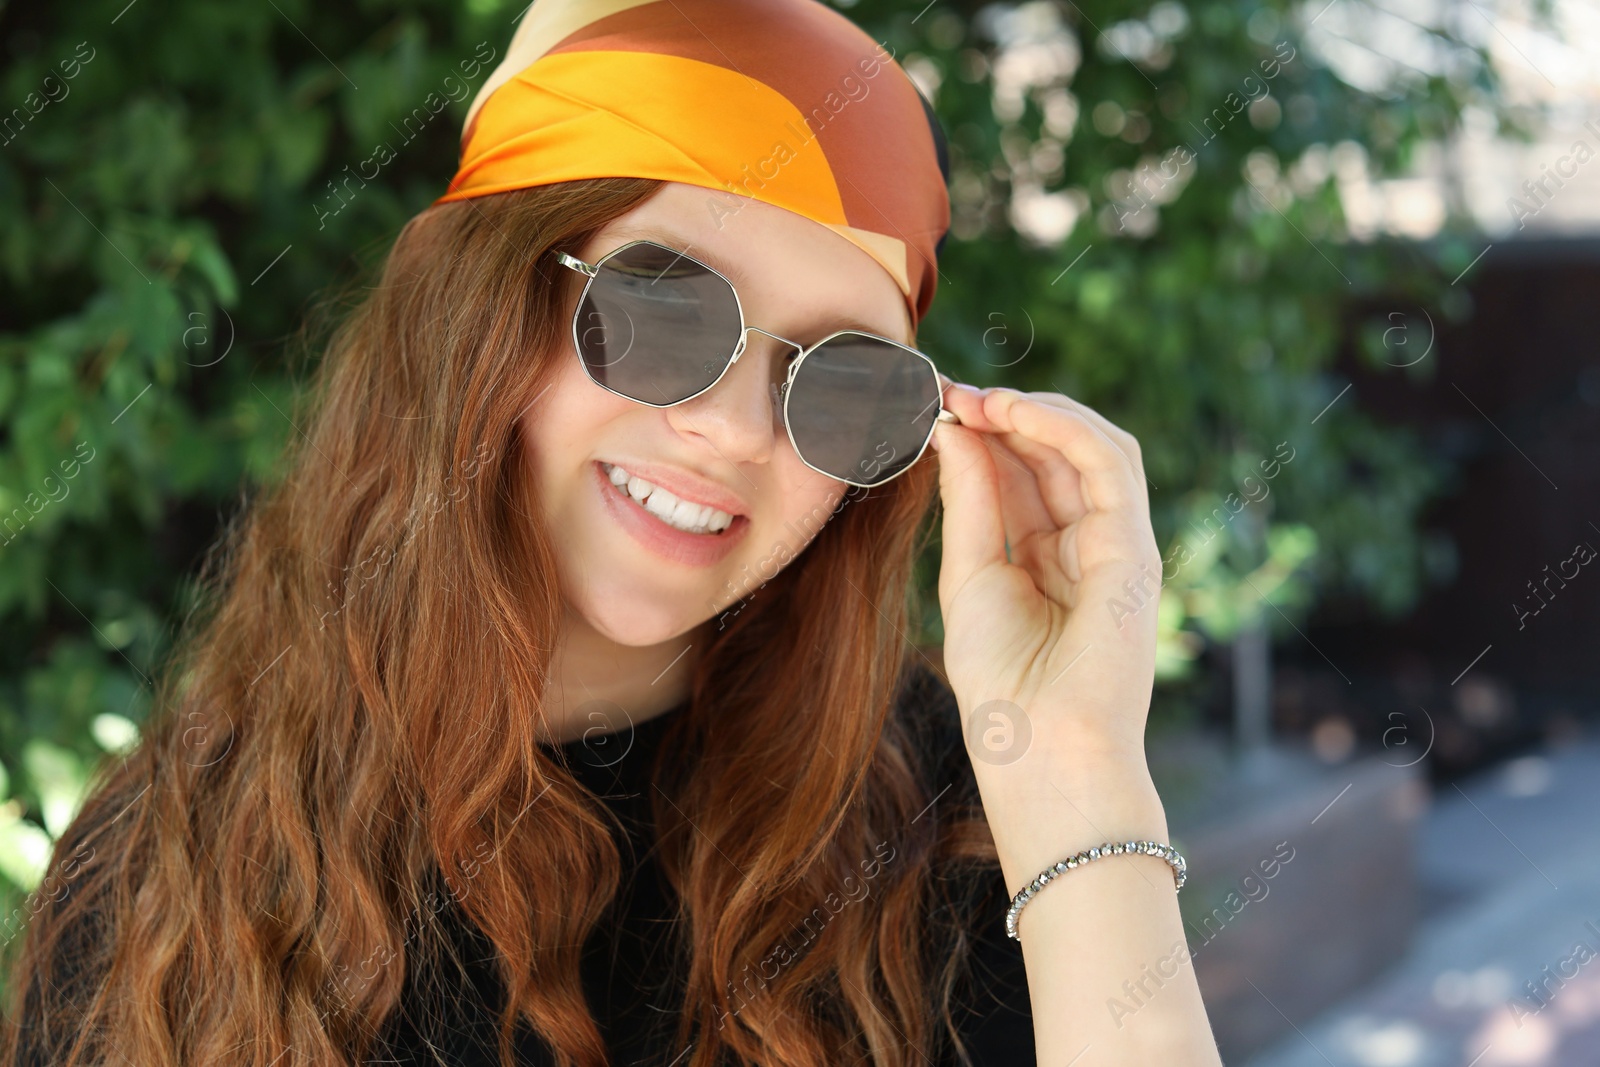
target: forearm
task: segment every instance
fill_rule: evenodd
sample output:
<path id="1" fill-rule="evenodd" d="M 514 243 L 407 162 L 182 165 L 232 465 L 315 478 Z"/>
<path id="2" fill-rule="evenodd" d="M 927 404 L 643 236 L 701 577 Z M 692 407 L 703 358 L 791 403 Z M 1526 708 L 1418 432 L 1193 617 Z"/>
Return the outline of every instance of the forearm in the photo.
<path id="1" fill-rule="evenodd" d="M 1171 867 L 1159 857 L 1123 853 L 1095 860 L 1054 879 L 1023 908 L 1018 926 L 1033 1012 L 1038 1062 L 1053 1067 L 1110 1065 L 1221 1065 L 1188 955 Z M 1013 895 L 1049 865 L 1104 841 L 1151 840 L 1169 843 L 1165 813 L 1141 754 L 1059 744 L 1035 747 L 1026 758 L 1043 759 L 1053 750 L 1069 754 L 1053 759 L 1049 774 L 1008 775 L 1015 767 L 994 767 L 979 780 L 1009 895 Z M 985 921 L 1003 922 L 999 914 Z"/>

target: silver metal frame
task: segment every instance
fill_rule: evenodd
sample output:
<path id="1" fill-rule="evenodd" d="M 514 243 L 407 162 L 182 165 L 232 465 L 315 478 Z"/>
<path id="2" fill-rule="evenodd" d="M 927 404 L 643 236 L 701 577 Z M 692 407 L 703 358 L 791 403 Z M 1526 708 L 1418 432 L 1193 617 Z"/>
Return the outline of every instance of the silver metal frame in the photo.
<path id="1" fill-rule="evenodd" d="M 572 329 L 575 351 L 589 379 L 606 390 L 635 402 L 658 408 L 666 408 L 687 402 L 714 387 L 737 361 L 745 348 L 748 333 L 753 330 L 789 345 L 799 353 L 790 363 L 780 393 L 783 405 L 784 427 L 796 454 L 809 469 L 860 488 L 871 488 L 888 482 L 910 470 L 926 451 L 933 434 L 932 428 L 914 457 L 897 473 L 873 483 L 839 478 L 836 474 L 820 469 L 806 460 L 794 438 L 789 418 L 789 387 L 803 362 L 812 352 L 834 338 L 847 335 L 862 336 L 898 347 L 923 359 L 933 372 L 939 388 L 939 410 L 934 420 L 960 424 L 959 418 L 943 406 L 944 378 L 930 357 L 916 349 L 889 338 L 859 330 L 838 330 L 808 347 L 762 329 L 747 325 L 737 290 L 729 279 L 711 266 L 679 250 L 652 240 L 640 239 L 627 242 L 607 252 L 591 265 L 563 252 L 555 252 L 556 257 L 562 265 L 586 276 L 586 281 L 574 311 Z M 731 355 L 715 379 L 704 388 L 680 400 L 667 404 L 656 404 L 623 394 L 596 380 L 583 358 L 579 330 L 579 321 L 586 297 L 600 267 L 617 254 L 636 245 L 651 245 L 694 263 L 722 280 L 733 296 L 740 319 L 739 339 Z"/>

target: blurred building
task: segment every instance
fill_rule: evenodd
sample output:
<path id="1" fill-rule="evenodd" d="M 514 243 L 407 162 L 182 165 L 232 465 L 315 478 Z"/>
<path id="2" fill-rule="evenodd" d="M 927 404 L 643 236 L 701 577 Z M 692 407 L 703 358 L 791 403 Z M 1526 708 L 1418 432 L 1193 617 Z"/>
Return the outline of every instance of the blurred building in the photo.
<path id="1" fill-rule="evenodd" d="M 1524 0 L 1386 0 L 1376 5 L 1336 0 L 1322 11 L 1308 44 L 1342 77 L 1376 91 L 1415 91 L 1415 78 L 1445 73 L 1453 56 L 1428 31 L 1440 25 L 1488 50 L 1527 140 L 1501 132 L 1487 112 L 1469 112 L 1460 136 L 1419 153 L 1412 174 L 1382 181 L 1370 177 L 1360 145 L 1331 146 L 1325 164 L 1336 177 L 1353 238 L 1435 242 L 1451 217 L 1469 219 L 1481 230 L 1472 260 L 1450 284 L 1470 297 L 1471 316 L 1458 323 L 1396 295 L 1353 310 L 1352 318 L 1392 324 L 1400 345 L 1377 367 L 1351 345 L 1338 366 L 1365 411 L 1412 429 L 1432 453 L 1455 463 L 1462 479 L 1429 517 L 1448 577 L 1403 621 L 1392 624 L 1325 613 L 1310 631 L 1319 648 L 1358 677 L 1355 686 L 1321 684 L 1319 658 L 1303 656 L 1305 672 L 1285 671 L 1279 709 L 1281 725 L 1294 732 L 1349 718 L 1368 735 L 1386 728 L 1396 708 L 1428 724 L 1436 775 L 1452 776 L 1553 736 L 1569 736 L 1600 711 L 1593 678 L 1600 651 L 1600 568 L 1586 562 L 1600 544 L 1600 357 L 1595 306 L 1600 297 L 1600 6 L 1587 0 L 1554 0 L 1543 18 Z"/>

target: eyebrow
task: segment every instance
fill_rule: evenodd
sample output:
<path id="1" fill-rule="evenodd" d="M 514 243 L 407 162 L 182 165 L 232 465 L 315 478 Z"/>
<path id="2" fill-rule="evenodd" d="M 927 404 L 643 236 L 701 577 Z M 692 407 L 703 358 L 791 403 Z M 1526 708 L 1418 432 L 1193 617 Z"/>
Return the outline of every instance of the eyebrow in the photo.
<path id="1" fill-rule="evenodd" d="M 749 279 L 745 273 L 707 249 L 698 247 L 673 231 L 654 225 L 617 227 L 612 233 L 623 238 L 622 244 L 637 239 L 648 239 L 672 248 L 711 267 L 728 278 L 736 289 L 748 286 Z M 807 346 L 841 330 L 852 330 L 877 336 L 915 347 L 914 343 L 898 338 L 892 331 L 886 332 L 846 314 L 835 313 L 823 319 L 820 325 L 810 326 L 796 340 Z"/>

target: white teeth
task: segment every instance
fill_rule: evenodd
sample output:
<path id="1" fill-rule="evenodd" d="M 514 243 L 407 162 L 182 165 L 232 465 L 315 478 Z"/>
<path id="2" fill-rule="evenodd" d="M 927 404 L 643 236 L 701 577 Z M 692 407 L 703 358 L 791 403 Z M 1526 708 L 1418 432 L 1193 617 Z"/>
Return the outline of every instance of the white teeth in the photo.
<path id="1" fill-rule="evenodd" d="M 656 488 L 643 503 L 645 509 L 665 521 L 673 523 L 675 509 L 678 501 L 671 493 L 661 488 Z"/>
<path id="2" fill-rule="evenodd" d="M 602 464 L 612 483 L 623 489 L 649 512 L 675 528 L 695 533 L 719 533 L 732 523 L 733 515 L 712 507 L 681 500 L 669 492 L 614 465 Z"/>
<path id="3" fill-rule="evenodd" d="M 698 505 L 686 500 L 679 500 L 670 520 L 673 524 L 686 528 L 705 527 L 709 518 L 709 507 Z"/>

